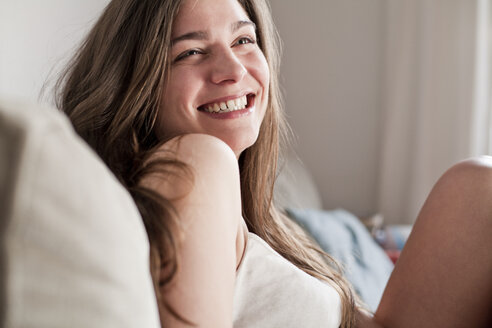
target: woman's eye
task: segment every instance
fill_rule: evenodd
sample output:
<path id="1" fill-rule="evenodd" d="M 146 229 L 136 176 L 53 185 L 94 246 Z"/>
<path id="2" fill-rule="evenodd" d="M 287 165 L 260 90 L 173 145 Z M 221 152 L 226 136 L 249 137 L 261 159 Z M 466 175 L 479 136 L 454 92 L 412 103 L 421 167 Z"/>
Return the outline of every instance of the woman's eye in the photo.
<path id="1" fill-rule="evenodd" d="M 184 52 L 179 55 L 178 56 L 175 60 L 176 61 L 178 61 L 191 56 L 197 55 L 202 53 L 202 52 L 196 49 L 192 49 Z"/>
<path id="2" fill-rule="evenodd" d="M 254 38 L 247 37 L 243 37 L 239 39 L 238 39 L 236 43 L 237 45 L 252 44 L 256 43 L 256 40 L 252 39 Z"/>

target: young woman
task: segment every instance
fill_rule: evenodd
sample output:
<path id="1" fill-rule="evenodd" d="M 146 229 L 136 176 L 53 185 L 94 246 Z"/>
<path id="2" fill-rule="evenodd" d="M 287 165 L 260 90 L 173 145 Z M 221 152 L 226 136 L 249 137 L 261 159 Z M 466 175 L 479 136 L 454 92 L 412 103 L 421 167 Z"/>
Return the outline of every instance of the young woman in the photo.
<path id="1" fill-rule="evenodd" d="M 166 327 L 229 327 L 234 326 L 351 327 L 355 326 L 416 327 L 486 327 L 491 324 L 492 280 L 492 262 L 490 232 L 492 228 L 492 164 L 486 159 L 463 162 L 450 169 L 436 185 L 421 213 L 387 287 L 380 306 L 373 317 L 365 316 L 345 279 L 340 275 L 335 262 L 321 252 L 301 230 L 271 203 L 279 145 L 284 140 L 285 128 L 278 83 L 279 44 L 267 3 L 261 0 L 113 0 L 95 25 L 60 81 L 59 107 L 67 113 L 77 131 L 98 153 L 134 197 L 146 226 L 151 246 L 151 271 L 161 312 L 162 325 Z M 275 286 L 261 282 L 282 280 L 285 275 L 296 281 L 284 281 L 273 299 L 250 294 Z M 268 309 L 268 315 L 261 317 L 257 309 Z"/>

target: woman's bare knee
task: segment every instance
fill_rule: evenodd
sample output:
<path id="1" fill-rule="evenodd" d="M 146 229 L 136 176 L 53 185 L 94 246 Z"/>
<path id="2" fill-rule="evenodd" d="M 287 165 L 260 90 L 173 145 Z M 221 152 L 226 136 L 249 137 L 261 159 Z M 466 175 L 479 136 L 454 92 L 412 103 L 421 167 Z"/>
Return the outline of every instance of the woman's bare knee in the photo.
<path id="1" fill-rule="evenodd" d="M 424 208 L 429 207 L 436 207 L 440 211 L 448 209 L 456 214 L 460 213 L 465 214 L 464 218 L 480 217 L 492 222 L 492 157 L 483 156 L 466 160 L 458 163 L 453 166 L 440 178 L 431 192 Z"/>
<path id="2" fill-rule="evenodd" d="M 492 182 L 492 156 L 481 156 L 468 159 L 460 162 L 451 167 L 443 176 L 450 176 L 454 178 L 459 178 L 479 183 Z"/>

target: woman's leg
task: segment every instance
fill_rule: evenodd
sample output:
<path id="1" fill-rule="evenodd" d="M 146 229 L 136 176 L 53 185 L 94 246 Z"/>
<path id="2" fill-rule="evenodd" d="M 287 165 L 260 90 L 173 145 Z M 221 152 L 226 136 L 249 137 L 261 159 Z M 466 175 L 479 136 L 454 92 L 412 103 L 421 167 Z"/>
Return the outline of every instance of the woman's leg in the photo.
<path id="1" fill-rule="evenodd" d="M 443 175 L 431 192 L 419 215 L 412 232 L 393 272 L 375 316 L 376 320 L 385 327 L 420 327 L 445 328 L 458 327 L 492 327 L 492 158 L 481 158 L 458 163 Z"/>

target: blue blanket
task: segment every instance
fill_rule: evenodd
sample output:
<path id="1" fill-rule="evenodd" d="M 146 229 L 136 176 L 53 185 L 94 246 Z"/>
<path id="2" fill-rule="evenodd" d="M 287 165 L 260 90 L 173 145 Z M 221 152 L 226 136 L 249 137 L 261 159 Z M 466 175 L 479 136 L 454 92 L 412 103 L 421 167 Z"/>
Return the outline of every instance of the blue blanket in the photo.
<path id="1" fill-rule="evenodd" d="M 393 264 L 381 248 L 375 242 L 367 230 L 357 217 L 346 211 L 340 209 L 329 211 L 310 209 L 287 209 L 288 215 L 306 229 L 320 245 L 323 250 L 339 261 L 344 269 L 344 274 L 352 284 L 355 290 L 371 311 L 376 309 L 393 268 Z"/>

